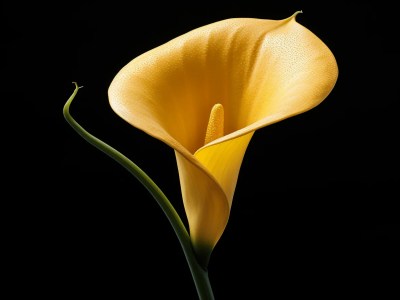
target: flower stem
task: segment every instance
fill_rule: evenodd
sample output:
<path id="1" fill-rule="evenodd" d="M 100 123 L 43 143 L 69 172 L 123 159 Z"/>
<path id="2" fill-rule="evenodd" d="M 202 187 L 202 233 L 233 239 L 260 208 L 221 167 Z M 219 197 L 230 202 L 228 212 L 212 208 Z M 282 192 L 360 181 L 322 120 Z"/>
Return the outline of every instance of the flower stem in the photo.
<path id="1" fill-rule="evenodd" d="M 198 262 L 194 253 L 188 232 L 181 219 L 171 203 L 161 190 L 145 172 L 141 170 L 138 166 L 125 156 L 115 149 L 94 136 L 88 132 L 72 118 L 69 112 L 69 108 L 80 87 L 74 82 L 75 86 L 75 90 L 65 104 L 63 110 L 63 114 L 66 120 L 77 133 L 92 145 L 112 158 L 124 167 L 142 183 L 161 207 L 173 228 L 179 240 L 183 250 L 193 278 L 197 291 L 200 300 L 214 300 L 213 292 L 209 280 L 208 271 L 202 268 Z"/>

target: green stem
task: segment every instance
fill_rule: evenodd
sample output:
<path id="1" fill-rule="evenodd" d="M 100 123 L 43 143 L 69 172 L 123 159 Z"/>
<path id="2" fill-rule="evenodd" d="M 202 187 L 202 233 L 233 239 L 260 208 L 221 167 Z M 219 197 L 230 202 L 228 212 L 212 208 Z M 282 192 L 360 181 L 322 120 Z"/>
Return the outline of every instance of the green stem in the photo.
<path id="1" fill-rule="evenodd" d="M 72 118 L 69 112 L 69 108 L 80 87 L 74 82 L 75 86 L 75 90 L 65 104 L 63 109 L 63 113 L 66 120 L 76 132 L 88 142 L 112 158 L 124 167 L 142 183 L 154 198 L 163 210 L 174 230 L 180 242 L 190 269 L 197 291 L 200 300 L 213 300 L 214 298 L 208 275 L 208 271 L 202 268 L 199 264 L 194 253 L 189 235 L 180 217 L 166 196 L 147 174 L 143 171 L 134 163 L 121 153 L 99 139 L 89 133 Z"/>

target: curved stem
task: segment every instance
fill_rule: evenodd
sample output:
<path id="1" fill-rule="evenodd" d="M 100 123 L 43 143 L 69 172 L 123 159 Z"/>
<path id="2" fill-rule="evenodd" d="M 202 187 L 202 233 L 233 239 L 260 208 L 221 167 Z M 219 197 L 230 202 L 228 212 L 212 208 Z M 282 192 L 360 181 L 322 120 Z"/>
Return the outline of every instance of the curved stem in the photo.
<path id="1" fill-rule="evenodd" d="M 76 132 L 88 142 L 112 158 L 124 167 L 142 183 L 154 198 L 163 210 L 174 230 L 180 242 L 190 269 L 198 294 L 200 300 L 213 300 L 214 298 L 208 275 L 208 271 L 203 269 L 199 264 L 194 253 L 189 235 L 180 217 L 166 196 L 147 174 L 143 171 L 135 164 L 124 155 L 99 139 L 89 133 L 72 118 L 69 112 L 69 108 L 80 87 L 74 82 L 75 86 L 75 90 L 65 104 L 63 109 L 63 113 L 66 120 Z"/>

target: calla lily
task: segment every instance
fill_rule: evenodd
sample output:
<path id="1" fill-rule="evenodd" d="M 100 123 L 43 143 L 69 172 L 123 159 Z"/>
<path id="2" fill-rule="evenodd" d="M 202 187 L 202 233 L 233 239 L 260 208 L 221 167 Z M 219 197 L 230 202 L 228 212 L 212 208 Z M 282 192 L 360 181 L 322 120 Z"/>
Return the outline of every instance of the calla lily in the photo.
<path id="1" fill-rule="evenodd" d="M 207 266 L 210 254 L 226 228 L 239 172 L 246 149 L 255 131 L 266 126 L 312 109 L 326 98 L 336 83 L 338 72 L 336 60 L 328 47 L 314 34 L 296 21 L 297 12 L 290 17 L 282 20 L 274 20 L 250 18 L 231 18 L 197 28 L 135 58 L 120 70 L 111 83 L 108 93 L 111 107 L 118 115 L 132 125 L 170 146 L 175 151 L 184 206 L 188 221 L 192 244 L 201 264 Z"/>

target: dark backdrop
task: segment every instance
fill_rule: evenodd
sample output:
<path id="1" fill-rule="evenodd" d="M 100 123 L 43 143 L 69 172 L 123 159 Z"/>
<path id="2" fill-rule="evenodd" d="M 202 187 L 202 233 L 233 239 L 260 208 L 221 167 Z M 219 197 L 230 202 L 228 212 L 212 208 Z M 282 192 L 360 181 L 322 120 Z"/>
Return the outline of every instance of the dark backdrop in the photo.
<path id="1" fill-rule="evenodd" d="M 165 193 L 186 222 L 181 200 L 177 169 L 173 150 L 133 128 L 117 117 L 108 104 L 107 89 L 115 74 L 134 57 L 194 28 L 226 18 L 243 17 L 283 19 L 302 9 L 296 20 L 321 38 L 336 56 L 339 68 L 338 83 L 325 101 L 311 111 L 257 131 L 247 150 L 240 174 L 228 226 L 211 257 L 209 271 L 216 299 L 278 299 L 300 295 L 321 298 L 331 295 L 381 294 L 395 290 L 395 277 L 389 274 L 397 265 L 396 244 L 399 240 L 399 175 L 398 116 L 399 52 L 396 40 L 394 7 L 384 2 L 348 1 L 343 5 L 336 2 L 252 1 L 224 4 L 217 2 L 156 3 L 152 2 L 117 1 L 84 3 L 78 1 L 24 4 L 11 1 L 2 3 L 3 39 L 2 48 L 6 48 L 4 91 L 3 118 L 9 121 L 2 130 L 9 141 L 6 145 L 5 165 L 11 165 L 5 183 L 13 189 L 7 198 L 14 209 L 5 212 L 11 219 L 6 229 L 11 239 L 8 244 L 12 255 L 6 258 L 13 266 L 8 276 L 16 286 L 13 290 L 17 294 L 24 292 L 46 298 L 76 297 L 150 299 L 161 297 L 169 299 L 196 299 L 196 291 L 179 242 L 162 211 L 141 184 L 122 167 L 78 136 L 63 118 L 62 107 L 74 89 L 73 80 L 83 86 L 71 108 L 71 114 L 87 130 L 125 154 L 147 172 Z"/>

